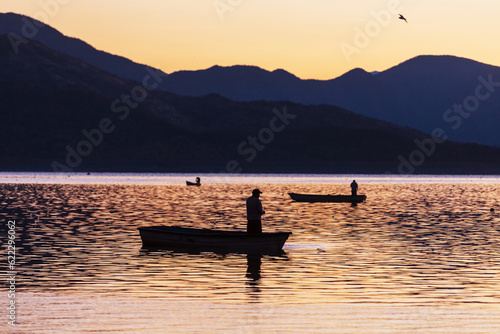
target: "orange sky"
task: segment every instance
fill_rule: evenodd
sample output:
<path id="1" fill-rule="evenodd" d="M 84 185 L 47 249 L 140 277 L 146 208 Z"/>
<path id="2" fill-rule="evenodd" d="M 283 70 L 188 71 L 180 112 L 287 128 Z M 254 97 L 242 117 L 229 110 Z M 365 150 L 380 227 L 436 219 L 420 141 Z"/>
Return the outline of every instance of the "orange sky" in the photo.
<path id="1" fill-rule="evenodd" d="M 254 65 L 270 70 L 282 68 L 304 79 L 329 79 L 334 78 L 357 66 L 369 71 L 384 70 L 410 58 L 424 54 L 450 54 L 500 66 L 498 35 L 500 28 L 500 1 L 496 0 L 301 0 L 1 0 L 0 11 L 22 13 L 42 20 L 66 35 L 79 38 L 99 49 L 159 68 L 168 73 L 184 69 L 191 70 L 202 69 L 217 65 L 228 66 L 237 64 Z M 403 13 L 409 23 L 397 19 L 399 13 Z"/>

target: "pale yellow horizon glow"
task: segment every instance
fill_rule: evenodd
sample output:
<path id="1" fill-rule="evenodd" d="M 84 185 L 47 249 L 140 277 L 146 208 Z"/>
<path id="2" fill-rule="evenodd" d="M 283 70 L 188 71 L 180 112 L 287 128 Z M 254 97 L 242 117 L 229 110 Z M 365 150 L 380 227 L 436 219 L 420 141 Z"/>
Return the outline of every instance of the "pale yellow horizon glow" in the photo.
<path id="1" fill-rule="evenodd" d="M 453 55 L 499 66 L 500 43 L 496 42 L 500 23 L 500 2 L 496 0 L 352 0 L 91 0 L 2 0 L 0 4 L 0 12 L 13 12 L 40 19 L 65 35 L 78 38 L 101 50 L 161 69 L 167 73 L 183 70 L 199 70 L 213 66 L 252 65 L 269 70 L 284 69 L 303 79 L 333 79 L 354 68 L 362 68 L 368 71 L 382 71 L 418 55 Z M 388 13 L 392 14 L 377 21 L 375 13 Z M 399 12 L 407 18 L 408 23 L 398 19 Z"/>

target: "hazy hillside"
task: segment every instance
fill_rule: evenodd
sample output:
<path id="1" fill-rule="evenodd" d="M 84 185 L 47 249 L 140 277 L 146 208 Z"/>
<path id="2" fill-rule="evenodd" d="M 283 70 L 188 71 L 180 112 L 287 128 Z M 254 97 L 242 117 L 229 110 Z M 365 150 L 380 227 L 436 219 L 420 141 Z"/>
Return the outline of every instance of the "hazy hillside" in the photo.
<path id="1" fill-rule="evenodd" d="M 326 104 L 338 106 L 363 115 L 418 129 L 429 134 L 436 128 L 444 130 L 450 139 L 463 142 L 472 142 L 500 146 L 500 138 L 497 129 L 500 123 L 500 68 L 467 59 L 450 56 L 420 56 L 374 75 L 361 69 L 354 69 L 335 79 L 322 81 L 318 80 L 302 80 L 283 70 L 267 71 L 254 66 L 212 67 L 206 70 L 173 72 L 163 80 L 159 88 L 166 91 L 185 96 L 202 96 L 213 93 L 238 101 L 255 101 L 260 100 L 277 101 L 284 100 L 311 105 Z M 37 29 L 34 39 L 54 50 L 67 54 L 124 79 L 142 80 L 151 68 L 133 62 L 125 58 L 98 51 L 83 41 L 65 36 L 49 26 Z M 24 26 L 34 23 L 32 19 L 16 14 L 0 14 L 0 33 L 14 33 L 22 35 Z M 458 109 L 465 101 L 474 112 Z M 477 91 L 485 98 L 474 100 Z M 485 81 L 489 87 L 484 87 Z"/>
<path id="2" fill-rule="evenodd" d="M 289 172 L 398 172 L 399 155 L 407 157 L 416 149 L 415 139 L 422 141 L 428 139 L 423 133 L 358 115 L 340 108 L 325 105 L 309 106 L 288 102 L 235 102 L 216 95 L 200 97 L 183 97 L 160 91 L 149 90 L 137 82 L 123 80 L 74 58 L 48 48 L 34 41 L 21 46 L 17 54 L 10 48 L 7 35 L 0 37 L 0 152 L 2 170 L 52 170 L 54 166 L 73 170 L 140 171 L 211 171 L 215 172 L 231 170 Z M 436 146 L 435 150 L 416 171 L 436 171 L 435 167 L 447 167 L 448 172 L 484 171 L 497 164 L 500 157 L 500 150 L 478 145 L 463 145 L 446 142 Z"/>
<path id="3" fill-rule="evenodd" d="M 68 37 L 48 25 L 43 25 L 39 22 L 29 17 L 13 13 L 0 13 L 0 34 L 6 34 L 13 33 L 23 38 L 27 38 L 32 39 L 47 46 L 52 49 L 82 60 L 89 64 L 125 79 L 130 79 L 140 81 L 147 73 L 144 69 L 152 67 L 136 63 L 124 57 L 110 54 L 106 52 L 98 50 L 85 42 L 77 38 Z"/>
<path id="4" fill-rule="evenodd" d="M 452 139 L 467 142 L 477 142 L 500 146 L 500 137 L 496 129 L 500 122 L 500 68 L 484 64 L 467 59 L 449 56 L 420 56 L 375 75 L 356 76 L 350 75 L 333 81 L 332 91 L 337 92 L 333 99 L 339 105 L 365 115 L 377 115 L 380 119 L 389 120 L 394 123 L 414 127 L 429 133 L 436 128 L 443 128 Z M 455 106 L 464 105 L 463 114 L 454 112 Z M 496 83 L 496 87 L 484 86 L 491 80 Z M 488 97 L 481 99 L 476 98 L 477 93 Z M 363 87 L 362 92 L 358 92 L 359 87 Z M 479 102 L 476 107 L 474 102 Z"/>
<path id="5" fill-rule="evenodd" d="M 183 95 L 193 96 L 216 93 L 238 101 L 261 100 L 280 100 L 284 99 L 307 104 L 329 104 L 339 106 L 360 114 L 415 128 L 428 133 L 437 128 L 445 129 L 451 139 L 464 142 L 474 142 L 500 146 L 500 136 L 496 129 L 500 124 L 500 68 L 461 58 L 449 56 L 419 56 L 392 68 L 374 75 L 361 69 L 355 69 L 338 78 L 326 81 L 312 80 L 301 80 L 290 74 L 283 71 L 268 72 L 259 68 L 242 66 L 222 67 L 213 67 L 208 70 L 175 72 L 161 85 L 162 89 Z M 461 114 L 454 111 L 454 105 L 461 105 L 465 102 L 475 111 Z M 483 88 L 478 91 L 486 97 L 476 106 L 477 100 L 466 100 L 475 96 L 477 90 L 482 84 Z M 490 82 L 489 87 L 484 87 L 484 82 Z"/>

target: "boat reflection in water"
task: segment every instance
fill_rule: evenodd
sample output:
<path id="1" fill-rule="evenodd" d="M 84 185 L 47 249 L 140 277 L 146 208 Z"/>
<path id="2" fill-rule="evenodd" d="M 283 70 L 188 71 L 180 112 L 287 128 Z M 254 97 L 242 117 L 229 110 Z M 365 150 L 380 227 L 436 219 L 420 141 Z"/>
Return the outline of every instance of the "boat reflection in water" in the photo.
<path id="1" fill-rule="evenodd" d="M 254 254 L 247 254 L 247 269 L 246 276 L 249 280 L 246 283 L 249 288 L 250 296 L 258 298 L 261 291 L 260 287 L 261 279 L 261 274 L 262 256 Z"/>
<path id="2" fill-rule="evenodd" d="M 249 280 L 247 283 L 250 289 L 249 294 L 252 298 L 258 298 L 261 292 L 260 287 L 262 257 L 265 255 L 274 255 L 287 260 L 285 252 L 282 249 L 291 232 L 280 232 L 250 233 L 242 231 L 236 231 L 205 229 L 190 228 L 175 226 L 170 226 L 156 225 L 158 226 L 142 227 L 138 227 L 143 245 L 143 250 L 169 250 L 175 252 L 194 254 L 210 253 L 221 255 L 223 259 L 229 254 L 246 254 L 247 264 L 246 276 Z"/>
<path id="3" fill-rule="evenodd" d="M 181 264 L 186 274 L 182 276 L 184 281 L 192 280 L 196 282 L 206 275 L 212 277 L 211 281 L 220 274 L 220 282 L 222 286 L 207 285 L 204 289 L 209 289 L 214 290 L 214 293 L 225 293 L 221 291 L 234 289 L 236 286 L 232 284 L 226 286 L 224 282 L 240 282 L 243 275 L 246 277 L 245 286 L 246 286 L 245 293 L 252 302 L 258 302 L 262 296 L 262 269 L 263 259 L 266 259 L 267 264 L 276 267 L 268 261 L 274 262 L 289 261 L 288 255 L 282 250 L 277 254 L 262 254 L 254 252 L 246 253 L 239 252 L 233 253 L 229 253 L 213 251 L 207 252 L 196 250 L 173 250 L 140 248 L 140 256 L 146 257 L 153 262 L 157 262 L 163 269 L 166 273 L 172 271 L 172 275 L 178 275 L 178 271 Z M 246 259 L 246 272 L 243 268 Z M 154 270 L 154 275 L 158 275 L 158 271 Z M 271 273 L 276 268 L 271 268 Z"/>
<path id="4" fill-rule="evenodd" d="M 257 281 L 260 280 L 261 276 L 260 271 L 261 273 L 262 255 L 256 254 L 247 254 L 247 272 L 246 277 L 252 279 L 253 281 Z"/>

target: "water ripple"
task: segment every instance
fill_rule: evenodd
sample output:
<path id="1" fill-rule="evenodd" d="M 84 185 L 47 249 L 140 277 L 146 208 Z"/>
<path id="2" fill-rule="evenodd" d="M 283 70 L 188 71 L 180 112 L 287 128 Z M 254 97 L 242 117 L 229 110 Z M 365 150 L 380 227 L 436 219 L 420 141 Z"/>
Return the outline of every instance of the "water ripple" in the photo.
<path id="1" fill-rule="evenodd" d="M 118 294 L 124 298 L 195 300 L 235 302 L 300 303 L 374 303 L 388 305 L 400 304 L 418 306 L 467 304 L 495 305 L 499 303 L 500 277 L 500 228 L 499 187 L 495 184 L 420 184 L 367 184 L 362 186 L 362 192 L 368 194 L 368 201 L 353 207 L 347 204 L 321 203 L 296 203 L 288 199 L 287 192 L 335 194 L 348 193 L 348 185 L 331 184 L 283 183 L 258 185 L 264 192 L 262 199 L 265 210 L 264 231 L 287 230 L 294 232 L 285 246 L 286 255 L 279 257 L 267 256 L 255 258 L 242 254 L 217 255 L 212 253 L 190 254 L 161 251 L 149 252 L 142 250 L 137 227 L 162 224 L 207 228 L 244 230 L 246 226 L 244 201 L 256 184 L 221 184 L 214 183 L 195 188 L 171 184 L 164 185 L 68 184 L 1 184 L 2 221 L 16 219 L 17 246 L 18 290 L 27 293 L 72 293 L 88 298 Z M 7 224 L 1 224 L 0 235 L 6 236 Z"/>

